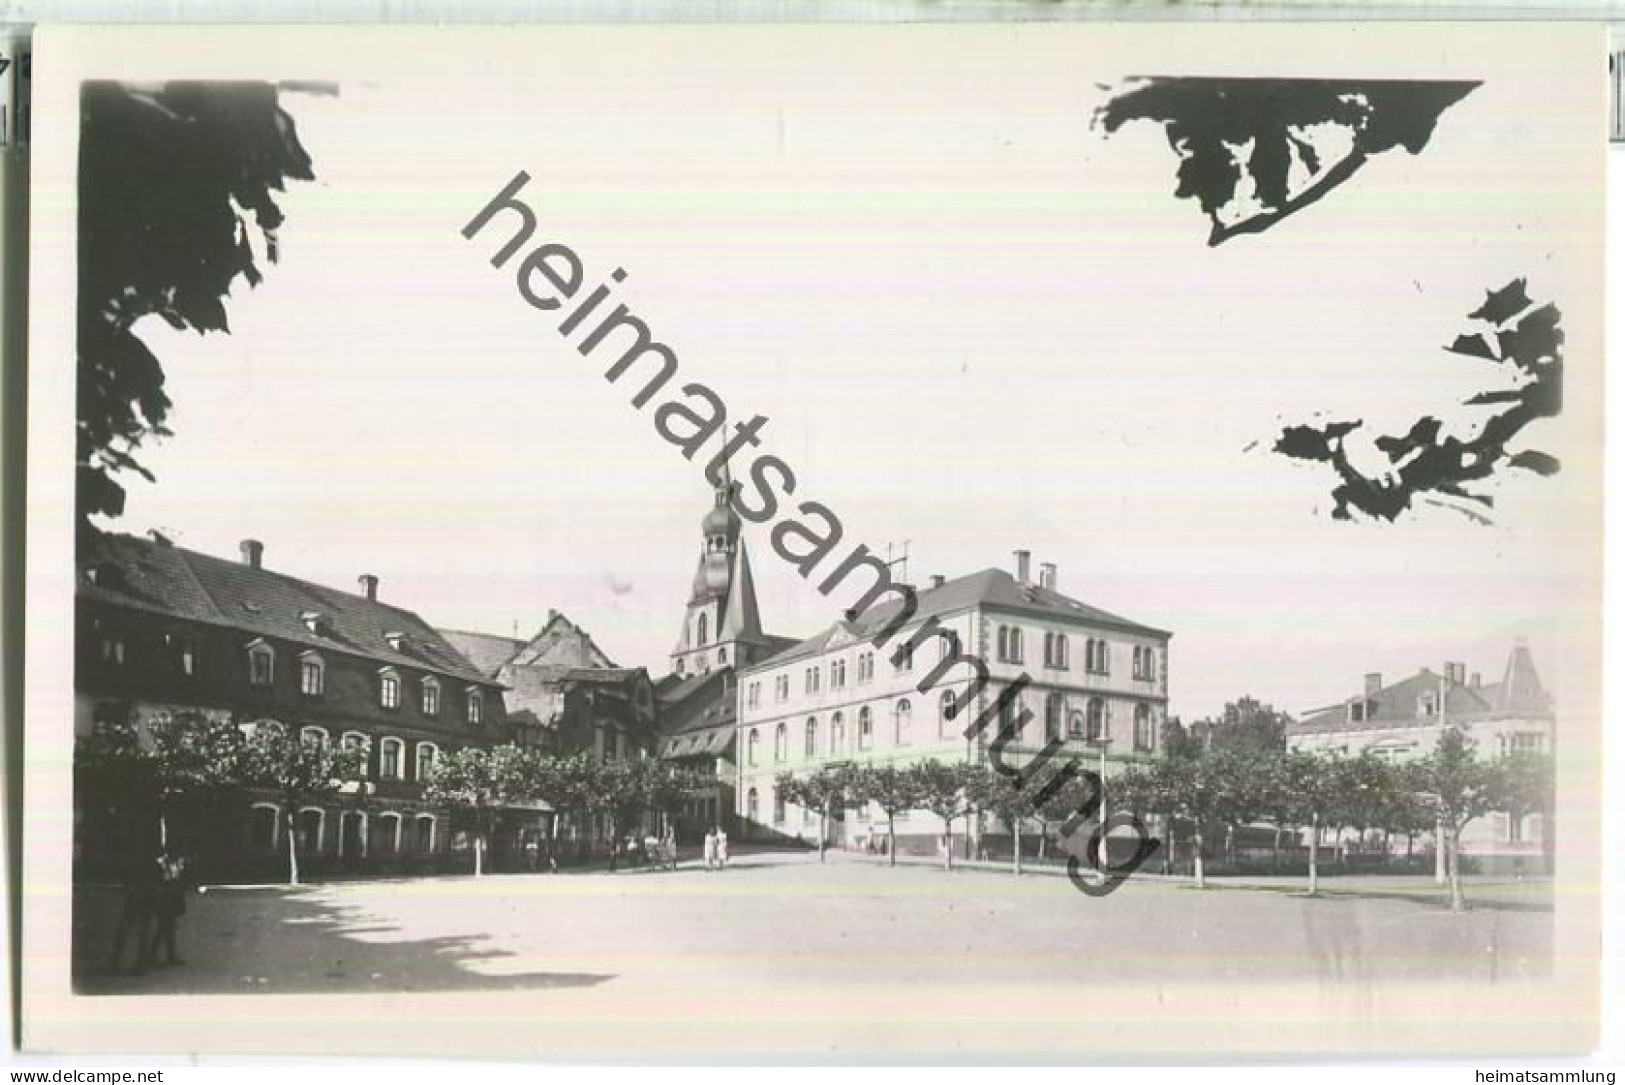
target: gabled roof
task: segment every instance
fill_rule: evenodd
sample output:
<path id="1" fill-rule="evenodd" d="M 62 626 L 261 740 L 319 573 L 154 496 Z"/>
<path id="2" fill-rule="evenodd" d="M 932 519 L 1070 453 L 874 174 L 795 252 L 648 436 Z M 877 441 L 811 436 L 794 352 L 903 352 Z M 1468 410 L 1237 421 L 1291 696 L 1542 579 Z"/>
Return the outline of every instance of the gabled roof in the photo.
<path id="1" fill-rule="evenodd" d="M 441 635 L 482 673 L 494 677 L 501 666 L 514 656 L 525 645 L 524 641 L 501 636 L 440 628 Z"/>
<path id="2" fill-rule="evenodd" d="M 909 624 L 977 607 L 1164 639 L 1172 633 L 1129 620 L 1039 585 L 1022 585 L 1007 570 L 989 568 L 946 582 L 938 588 L 916 589 L 917 609 Z M 750 669 L 815 656 L 829 649 L 831 640 L 843 636 L 855 641 L 871 640 L 888 626 L 902 608 L 902 601 L 895 598 L 862 614 L 854 621 L 840 621 Z"/>
<path id="3" fill-rule="evenodd" d="M 412 611 L 261 568 L 123 534 L 99 534 L 82 542 L 77 556 L 78 598 L 275 638 L 315 648 L 428 671 L 468 682 L 497 685 Z M 311 631 L 303 616 L 313 612 L 322 616 L 322 634 Z M 389 634 L 403 634 L 402 648 L 391 647 Z"/>

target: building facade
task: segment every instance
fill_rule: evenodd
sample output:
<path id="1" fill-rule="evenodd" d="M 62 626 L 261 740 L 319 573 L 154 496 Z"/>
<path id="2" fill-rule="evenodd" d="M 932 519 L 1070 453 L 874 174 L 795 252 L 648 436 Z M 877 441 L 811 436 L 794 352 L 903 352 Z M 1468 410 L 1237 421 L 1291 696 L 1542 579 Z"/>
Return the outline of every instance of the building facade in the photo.
<path id="1" fill-rule="evenodd" d="M 86 737 L 103 725 L 133 725 L 139 732 L 187 713 L 244 726 L 276 721 L 310 742 L 360 744 L 367 750 L 366 780 L 345 795 L 293 811 L 301 864 L 312 872 L 444 869 L 472 862 L 472 835 L 455 813 L 423 800 L 421 782 L 438 758 L 461 747 L 487 745 L 509 738 L 502 686 L 479 672 L 415 613 L 379 600 L 377 577 L 361 576 L 359 593 L 344 592 L 274 572 L 263 565 L 263 544 L 246 539 L 237 563 L 174 546 L 164 539 L 100 534 L 81 543 L 77 561 L 75 707 L 75 737 Z M 246 791 L 184 845 L 211 878 L 278 878 L 286 868 L 287 830 L 277 795 Z M 76 795 L 76 858 L 85 876 L 104 874 L 120 860 L 122 812 L 101 806 L 93 793 Z"/>
<path id="2" fill-rule="evenodd" d="M 927 759 L 979 763 L 1003 728 L 1016 735 L 1000 753 L 1005 764 L 1019 769 L 1052 740 L 1061 743 L 1060 758 L 1079 757 L 1092 769 L 1104 750 L 1108 773 L 1153 756 L 1168 703 L 1169 633 L 1106 612 L 1060 593 L 1056 566 L 1045 564 L 1036 583 L 1029 578 L 1029 554 L 1018 550 L 1015 573 L 992 567 L 954 580 L 935 579 L 916 595 L 916 609 L 882 645 L 875 640 L 896 624 L 904 604 L 897 601 L 842 622 L 741 673 L 739 685 L 736 813 L 747 836 L 816 840 L 819 817 L 777 796 L 774 780 L 778 773 L 805 774 L 834 763 L 910 765 Z M 843 811 L 830 836 L 835 845 L 867 849 L 885 832 L 885 819 L 877 808 Z M 930 852 L 943 830 L 940 819 L 922 810 L 898 818 L 899 851 Z M 966 727 L 979 719 L 987 724 L 967 739 Z"/>
<path id="3" fill-rule="evenodd" d="M 1483 683 L 1479 672 L 1469 674 L 1463 662 L 1445 662 L 1440 673 L 1426 668 L 1398 682 L 1385 683 L 1380 673 L 1365 674 L 1361 689 L 1338 704 L 1311 711 L 1287 728 L 1290 749 L 1336 752 L 1356 756 L 1365 751 L 1397 763 L 1432 752 L 1446 728 L 1459 729 L 1476 744 L 1479 756 L 1498 757 L 1519 750 L 1550 753 L 1554 750 L 1556 720 L 1553 703 L 1540 678 L 1527 643 L 1520 638 L 1507 657 L 1500 682 Z M 1462 832 L 1462 852 L 1485 870 L 1532 869 L 1550 865 L 1555 828 L 1541 812 L 1515 816 L 1502 812 L 1474 820 Z"/>

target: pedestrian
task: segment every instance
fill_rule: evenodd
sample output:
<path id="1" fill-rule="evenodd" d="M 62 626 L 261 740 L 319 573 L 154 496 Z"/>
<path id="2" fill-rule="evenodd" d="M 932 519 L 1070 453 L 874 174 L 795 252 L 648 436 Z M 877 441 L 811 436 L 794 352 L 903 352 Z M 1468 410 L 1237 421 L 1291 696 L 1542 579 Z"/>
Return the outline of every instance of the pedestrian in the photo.
<path id="1" fill-rule="evenodd" d="M 158 860 L 160 874 L 154 905 L 155 920 L 149 957 L 157 963 L 173 966 L 185 963 L 178 955 L 177 938 L 180 917 L 185 914 L 187 889 L 185 857 L 167 853 Z M 161 962 L 155 961 L 161 950 L 165 959 Z"/>
<path id="2" fill-rule="evenodd" d="M 673 826 L 668 825 L 662 844 L 665 859 L 670 870 L 675 871 L 677 867 L 677 846 L 675 830 Z"/>
<path id="3" fill-rule="evenodd" d="M 122 970 L 126 945 L 133 941 L 135 948 L 135 957 L 130 969 L 133 974 L 140 974 L 150 965 L 154 932 L 155 910 L 161 873 L 158 856 L 145 848 L 136 847 L 129 849 L 123 857 L 120 878 L 122 893 L 122 904 L 107 969 L 112 973 Z"/>
<path id="4" fill-rule="evenodd" d="M 526 857 L 526 864 L 529 872 L 534 873 L 539 870 L 539 842 L 535 836 L 527 834 L 524 849 Z"/>
<path id="5" fill-rule="evenodd" d="M 719 828 L 717 832 L 716 855 L 719 869 L 725 869 L 728 861 L 728 839 L 725 829 Z"/>
<path id="6" fill-rule="evenodd" d="M 715 869 L 717 852 L 717 835 L 715 829 L 709 829 L 703 838 L 702 851 L 705 869 L 709 872 Z"/>

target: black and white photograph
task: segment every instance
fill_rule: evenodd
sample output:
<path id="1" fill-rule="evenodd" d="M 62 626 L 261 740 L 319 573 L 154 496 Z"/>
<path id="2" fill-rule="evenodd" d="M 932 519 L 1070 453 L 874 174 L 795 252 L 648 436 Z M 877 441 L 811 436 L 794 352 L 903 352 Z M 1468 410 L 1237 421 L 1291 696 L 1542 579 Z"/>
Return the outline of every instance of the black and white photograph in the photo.
<path id="1" fill-rule="evenodd" d="M 1605 35 L 1584 24 L 1292 24 L 558 26 L 518 28 L 46 28 L 35 43 L 30 303 L 23 1044 L 34 1050 L 604 1059 L 1099 1059 L 1584 1054 L 1599 1023 Z"/>

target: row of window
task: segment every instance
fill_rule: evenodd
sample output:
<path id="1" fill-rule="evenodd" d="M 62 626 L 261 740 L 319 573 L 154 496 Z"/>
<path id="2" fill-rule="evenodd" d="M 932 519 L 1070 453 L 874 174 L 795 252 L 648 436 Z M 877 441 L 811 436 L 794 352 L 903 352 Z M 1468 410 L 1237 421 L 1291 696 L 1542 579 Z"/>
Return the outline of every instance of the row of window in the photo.
<path id="1" fill-rule="evenodd" d="M 821 756 L 840 757 L 852 749 L 867 750 L 875 744 L 875 713 L 867 706 L 858 709 L 854 730 L 849 734 L 845 712 L 836 711 L 829 717 L 827 730 L 817 715 L 808 717 L 802 727 L 802 757 L 809 759 Z M 1082 709 L 1068 713 L 1064 694 L 1052 690 L 1044 701 L 1044 741 L 1063 740 L 1063 719 L 1065 738 L 1096 742 L 1110 742 L 1111 706 L 1101 697 L 1089 697 Z M 891 745 L 910 746 L 913 740 L 913 703 L 904 697 L 893 704 L 890 713 Z M 1155 749 L 1155 718 L 1151 706 L 1143 703 L 1135 705 L 1132 736 L 1135 751 L 1150 751 Z M 938 700 L 937 735 L 939 739 L 959 737 L 964 729 L 953 724 L 959 701 L 954 691 L 943 691 Z M 1022 736 L 1020 697 L 1000 705 L 1000 729 L 1011 731 L 1019 741 Z M 791 737 L 789 724 L 781 721 L 773 731 L 773 761 L 780 764 L 790 759 Z M 748 767 L 760 764 L 762 728 L 752 728 L 747 732 L 745 755 Z"/>
<path id="2" fill-rule="evenodd" d="M 269 688 L 275 683 L 277 650 L 263 638 L 251 642 L 246 649 L 249 684 L 254 687 Z M 325 696 L 327 662 L 318 651 L 308 650 L 297 655 L 300 693 L 308 698 Z M 198 652 L 194 639 L 177 633 L 165 633 L 163 637 L 164 653 L 176 672 L 184 677 L 195 677 L 198 672 Z M 99 658 L 104 665 L 121 668 L 126 663 L 127 651 L 124 635 L 95 619 L 93 628 Z M 386 709 L 400 709 L 403 700 L 405 680 L 398 668 L 385 666 L 378 671 L 376 691 L 379 705 Z M 440 679 L 426 674 L 419 680 L 418 703 L 424 715 L 434 717 L 440 715 L 443 698 Z M 465 691 L 465 717 L 471 725 L 481 724 L 483 715 L 483 690 L 470 685 Z"/>
<path id="3" fill-rule="evenodd" d="M 408 772 L 405 741 L 397 737 L 387 735 L 380 740 L 378 772 L 379 779 L 424 780 L 431 774 L 441 751 L 434 742 L 422 741 L 414 746 L 410 778 Z M 300 729 L 300 741 L 320 747 L 325 746 L 330 740 L 328 732 L 320 726 L 308 725 Z M 342 734 L 340 741 L 345 749 L 357 749 L 369 754 L 371 741 L 367 736 L 359 732 L 350 731 Z"/>
<path id="4" fill-rule="evenodd" d="M 431 814 L 419 814 L 410 819 L 411 829 L 408 837 L 407 820 L 401 813 L 391 811 L 378 815 L 374 833 L 367 812 L 348 810 L 340 813 L 338 830 L 334 842 L 338 857 L 368 857 L 372 840 L 387 854 L 396 855 L 408 850 L 421 854 L 433 853 L 437 842 L 438 818 Z M 283 823 L 281 807 L 271 803 L 257 803 L 251 809 L 249 825 L 250 847 L 265 851 L 281 850 Z M 327 811 L 317 807 L 304 807 L 299 812 L 294 824 L 299 850 L 308 855 L 320 854 L 327 850 L 328 836 Z"/>

